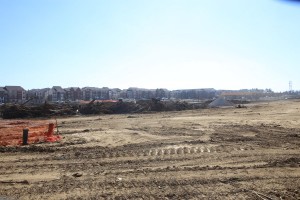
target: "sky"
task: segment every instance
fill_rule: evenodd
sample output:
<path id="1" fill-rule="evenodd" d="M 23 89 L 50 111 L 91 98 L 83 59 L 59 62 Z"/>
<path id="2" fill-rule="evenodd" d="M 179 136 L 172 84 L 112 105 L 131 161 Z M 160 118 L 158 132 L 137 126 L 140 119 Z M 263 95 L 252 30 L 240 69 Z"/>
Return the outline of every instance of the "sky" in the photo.
<path id="1" fill-rule="evenodd" d="M 294 90 L 300 90 L 300 4 L 282 0 L 142 0 L 0 0 L 0 86 L 11 85 L 20 85 L 26 89 L 41 88 L 56 86 L 68 87 L 79 86 L 121 88 L 136 87 L 153 89 L 157 88 L 178 89 L 209 88 L 222 89 L 233 89 L 270 88 L 277 92 L 289 90 L 289 81 L 292 81 Z"/>

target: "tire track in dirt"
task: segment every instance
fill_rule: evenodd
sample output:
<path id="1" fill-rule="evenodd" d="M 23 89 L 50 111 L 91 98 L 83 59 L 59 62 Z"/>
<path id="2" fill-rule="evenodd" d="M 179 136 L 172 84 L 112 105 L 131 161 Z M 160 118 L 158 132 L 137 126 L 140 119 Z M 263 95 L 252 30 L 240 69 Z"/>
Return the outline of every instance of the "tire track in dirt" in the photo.
<path id="1" fill-rule="evenodd" d="M 171 146 L 159 148 L 155 148 L 154 155 L 143 156 L 136 157 L 132 150 L 129 154 L 131 157 L 123 162 L 122 158 L 116 159 L 108 158 L 95 163 L 97 159 L 89 161 L 92 163 L 79 162 L 81 163 L 68 163 L 67 159 L 64 163 L 48 165 L 40 165 L 36 166 L 23 163 L 26 170 L 31 170 L 41 171 L 46 168 L 68 169 L 68 173 L 84 170 L 89 175 L 83 175 L 83 179 L 79 178 L 73 178 L 71 174 L 66 177 L 62 177 L 58 180 L 52 181 L 31 183 L 19 191 L 18 195 L 24 194 L 28 195 L 37 193 L 42 194 L 54 192 L 61 193 L 68 191 L 67 199 L 76 199 L 77 195 L 76 191 L 80 190 L 82 195 L 85 194 L 90 198 L 133 199 L 158 199 L 164 197 L 171 199 L 193 199 L 204 198 L 209 196 L 218 197 L 218 195 L 225 195 L 233 191 L 230 190 L 226 193 L 208 193 L 207 191 L 212 190 L 216 184 L 225 184 L 230 185 L 242 182 L 257 181 L 264 182 L 270 180 L 267 178 L 255 176 L 247 178 L 237 178 L 234 174 L 228 178 L 210 178 L 206 179 L 200 178 L 193 178 L 184 174 L 171 180 L 172 174 L 180 174 L 188 172 L 214 172 L 218 173 L 222 171 L 228 173 L 237 170 L 257 169 L 257 173 L 262 168 L 268 168 L 268 165 L 263 166 L 237 167 L 229 167 L 215 166 L 203 167 L 197 166 L 183 167 L 174 167 L 176 168 L 164 167 L 152 168 L 149 163 L 156 165 L 157 163 L 166 164 L 170 161 L 186 160 L 185 156 L 180 155 L 191 155 L 190 159 L 202 159 L 194 155 L 205 154 L 207 158 L 212 158 L 217 161 L 217 158 L 212 155 L 219 155 L 219 153 L 214 153 L 211 147 L 204 145 L 200 145 L 196 153 L 191 150 L 196 146 L 189 146 L 190 149 L 183 146 L 177 147 L 176 145 L 177 150 Z M 97 171 L 97 164 L 101 164 L 100 170 L 108 170 L 104 173 L 101 173 L 97 175 L 92 173 Z M 178 154 L 169 156 L 166 152 L 171 149 Z M 157 178 L 160 174 L 166 176 L 166 179 Z M 8 190 L 3 192 L 9 194 L 14 191 Z M 219 156 L 221 157 L 229 153 L 223 152 Z M 248 193 L 243 196 L 252 195 L 248 198 L 254 197 L 251 193 Z M 167 154 L 169 158 L 159 159 Z M 294 177 L 292 175 L 288 180 L 292 181 Z M 85 188 L 91 188 L 87 191 L 81 191 Z M 125 177 L 118 181 L 117 177 Z M 242 152 L 241 147 L 236 150 Z M 42 188 L 37 185 L 42 183 Z M 142 167 L 150 167 L 146 170 Z M 276 179 L 277 182 L 283 177 Z M 137 170 L 132 169 L 137 166 Z M 129 181 L 127 177 L 132 177 Z M 209 153 L 207 147 L 211 150 Z M 65 187 L 63 183 L 67 183 Z M 74 195 L 70 194 L 74 191 Z"/>
<path id="2" fill-rule="evenodd" d="M 253 148 L 245 147 L 231 147 L 211 146 L 202 146 L 204 145 L 198 146 L 185 146 L 181 145 L 183 146 L 171 146 L 163 148 L 155 148 L 151 149 L 143 150 L 143 155 L 146 156 L 162 156 L 179 155 L 177 156 L 183 155 L 190 154 L 209 153 L 218 153 L 227 152 L 238 151 L 253 150 Z"/>

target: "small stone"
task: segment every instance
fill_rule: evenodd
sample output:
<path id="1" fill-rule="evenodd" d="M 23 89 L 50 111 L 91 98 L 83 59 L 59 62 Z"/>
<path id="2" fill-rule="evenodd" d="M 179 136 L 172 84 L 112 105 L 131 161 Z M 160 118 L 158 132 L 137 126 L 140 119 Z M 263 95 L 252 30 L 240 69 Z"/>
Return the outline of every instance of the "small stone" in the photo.
<path id="1" fill-rule="evenodd" d="M 76 177 L 80 177 L 84 174 L 80 173 L 76 172 L 78 173 L 75 173 L 71 176 Z"/>

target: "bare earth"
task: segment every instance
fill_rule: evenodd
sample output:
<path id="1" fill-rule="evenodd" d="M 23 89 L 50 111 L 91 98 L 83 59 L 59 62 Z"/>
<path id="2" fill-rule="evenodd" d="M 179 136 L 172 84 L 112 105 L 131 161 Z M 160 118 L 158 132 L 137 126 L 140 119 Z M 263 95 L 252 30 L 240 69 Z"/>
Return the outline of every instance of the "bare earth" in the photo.
<path id="1" fill-rule="evenodd" d="M 293 100 L 281 101 L 248 105 L 246 109 L 226 108 L 147 114 L 123 115 L 110 115 L 83 117 L 62 118 L 58 120 L 60 126 L 59 130 L 64 139 L 59 143 L 34 145 L 16 148 L 1 147 L 0 157 L 0 198 L 17 199 L 290 199 L 300 199 L 300 101 Z"/>

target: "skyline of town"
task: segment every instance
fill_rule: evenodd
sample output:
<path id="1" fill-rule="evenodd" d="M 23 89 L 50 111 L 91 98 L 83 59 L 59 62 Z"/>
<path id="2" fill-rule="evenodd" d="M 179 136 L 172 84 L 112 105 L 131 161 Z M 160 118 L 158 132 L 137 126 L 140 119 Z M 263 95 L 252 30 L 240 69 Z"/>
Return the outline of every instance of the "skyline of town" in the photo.
<path id="1" fill-rule="evenodd" d="M 213 88 L 185 89 L 173 90 L 163 89 L 165 88 L 149 89 L 132 87 L 125 89 L 102 87 L 103 88 L 95 87 L 73 87 L 63 88 L 60 86 L 54 86 L 51 88 L 45 88 L 26 90 L 21 86 L 6 86 L 4 87 L 0 87 L 0 103 L 23 103 L 29 100 L 35 103 L 53 102 L 76 101 L 83 100 L 87 101 L 94 100 L 107 100 L 130 99 L 154 99 L 152 98 L 161 99 L 196 99 L 200 100 L 211 99 L 221 96 L 232 99 L 239 99 L 256 100 L 264 98 L 277 98 L 281 96 L 281 93 L 276 93 L 269 89 L 259 89 L 255 88 L 251 89 L 229 90 L 217 90 Z"/>
<path id="2" fill-rule="evenodd" d="M 104 88 L 115 89 L 119 89 L 123 90 L 133 88 L 143 89 L 150 90 L 161 89 L 165 89 L 170 91 L 177 90 L 184 90 L 203 89 L 212 89 L 225 91 L 229 91 L 248 90 L 257 90 L 255 89 L 263 90 L 267 90 L 265 89 L 271 90 L 274 92 L 279 92 L 277 93 L 291 91 L 298 91 L 298 89 L 294 89 L 293 86 L 293 82 L 291 81 L 289 81 L 289 85 L 288 83 L 286 89 L 287 90 L 277 91 L 272 88 L 259 87 L 241 88 L 236 89 L 232 88 L 224 88 L 204 87 L 198 87 L 184 88 L 180 87 L 178 88 L 170 89 L 166 87 L 157 87 L 151 88 L 135 86 L 123 87 L 119 87 L 99 86 L 82 86 L 84 87 L 76 86 L 66 86 L 66 87 L 58 85 L 51 85 L 44 87 L 35 87 L 27 88 L 21 85 L 11 84 L 4 84 L 0 85 L 0 89 L 1 87 L 10 86 L 21 86 L 24 90 L 28 91 L 29 90 L 42 89 L 51 88 L 54 86 L 58 86 L 64 88 Z"/>

